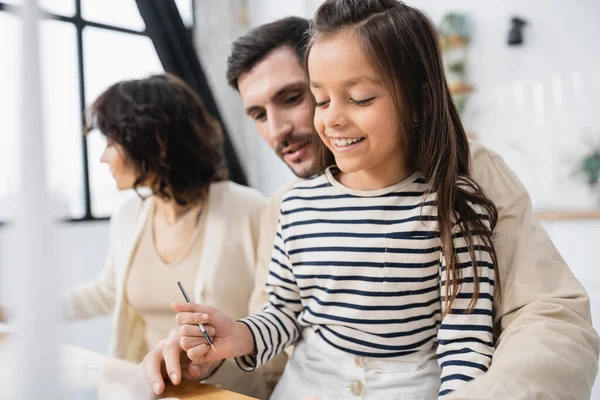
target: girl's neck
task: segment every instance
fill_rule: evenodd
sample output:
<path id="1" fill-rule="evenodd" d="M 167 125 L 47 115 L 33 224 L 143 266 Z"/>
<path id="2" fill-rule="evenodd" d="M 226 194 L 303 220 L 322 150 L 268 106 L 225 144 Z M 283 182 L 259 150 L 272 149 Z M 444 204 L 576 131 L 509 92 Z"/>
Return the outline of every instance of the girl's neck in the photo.
<path id="1" fill-rule="evenodd" d="M 364 191 L 373 191 L 383 189 L 403 181 L 409 177 L 415 172 L 406 165 L 404 159 L 397 158 L 385 162 L 381 162 L 369 168 L 354 172 L 341 172 L 336 178 L 339 182 L 350 189 Z"/>

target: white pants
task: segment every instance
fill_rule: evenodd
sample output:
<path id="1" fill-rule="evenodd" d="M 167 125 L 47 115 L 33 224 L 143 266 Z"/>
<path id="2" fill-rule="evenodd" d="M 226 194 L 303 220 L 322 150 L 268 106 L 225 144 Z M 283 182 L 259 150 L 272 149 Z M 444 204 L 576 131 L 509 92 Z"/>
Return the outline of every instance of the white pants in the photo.
<path id="1" fill-rule="evenodd" d="M 313 395 L 323 400 L 337 399 L 388 400 L 398 399 L 407 400 L 430 400 L 437 399 L 440 386 L 440 370 L 434 350 L 420 352 L 394 359 L 360 357 L 339 350 L 328 344 L 311 329 L 304 329 L 303 337 L 297 345 L 291 358 L 288 362 L 284 372 L 272 395 L 271 400 L 305 400 Z"/>

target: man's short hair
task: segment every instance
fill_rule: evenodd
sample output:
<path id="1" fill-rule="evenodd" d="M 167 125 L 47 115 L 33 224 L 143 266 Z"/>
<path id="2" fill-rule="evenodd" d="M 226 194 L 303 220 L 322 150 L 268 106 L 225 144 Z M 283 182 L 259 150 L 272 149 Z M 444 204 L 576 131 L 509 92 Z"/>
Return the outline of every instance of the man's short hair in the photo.
<path id="1" fill-rule="evenodd" d="M 272 51 L 283 46 L 289 46 L 296 52 L 299 62 L 302 63 L 305 50 L 308 40 L 310 21 L 306 19 L 298 17 L 287 17 L 267 24 L 259 26 L 251 30 L 245 35 L 237 39 L 231 46 L 231 53 L 227 60 L 227 78 L 230 86 L 239 91 L 238 80 L 240 75 L 249 71 Z"/>

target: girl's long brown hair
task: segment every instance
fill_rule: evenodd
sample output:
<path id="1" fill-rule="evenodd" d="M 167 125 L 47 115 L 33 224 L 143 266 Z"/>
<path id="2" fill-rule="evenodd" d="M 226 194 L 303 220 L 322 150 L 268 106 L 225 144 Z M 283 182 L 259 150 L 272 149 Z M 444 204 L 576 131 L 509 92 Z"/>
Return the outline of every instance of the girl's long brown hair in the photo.
<path id="1" fill-rule="evenodd" d="M 354 33 L 392 97 L 395 108 L 401 117 L 408 167 L 423 173 L 429 184 L 427 194 L 437 193 L 438 223 L 443 252 L 446 264 L 446 289 L 445 298 L 446 312 L 450 312 L 459 290 L 461 277 L 453 241 L 453 224 L 464 235 L 471 258 L 474 275 L 474 293 L 469 306 L 471 311 L 479 297 L 479 284 L 476 251 L 482 246 L 490 253 L 495 269 L 495 290 L 499 294 L 499 277 L 492 233 L 497 221 L 497 208 L 470 176 L 470 154 L 469 143 L 446 81 L 437 32 L 429 18 L 419 10 L 396 0 L 326 0 L 317 11 L 311 29 L 311 37 L 305 57 L 305 64 L 313 43 L 324 37 L 329 37 L 344 30 Z M 489 227 L 482 219 L 477 206 L 489 216 Z M 317 159 L 317 163 L 330 159 L 323 144 L 323 157 Z M 475 235 L 482 239 L 483 243 L 476 244 Z M 323 170 L 325 166 L 321 163 L 316 169 Z"/>

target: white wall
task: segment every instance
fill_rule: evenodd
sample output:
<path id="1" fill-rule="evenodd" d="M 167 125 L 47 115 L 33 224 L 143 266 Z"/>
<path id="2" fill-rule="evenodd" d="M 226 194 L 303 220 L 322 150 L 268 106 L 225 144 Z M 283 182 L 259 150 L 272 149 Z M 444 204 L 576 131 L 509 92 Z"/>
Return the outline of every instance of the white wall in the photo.
<path id="1" fill-rule="evenodd" d="M 471 80 L 476 89 L 467 106 L 463 119 L 468 130 L 478 135 L 478 140 L 503 155 L 529 190 L 535 206 L 539 208 L 590 207 L 594 201 L 583 179 L 571 177 L 575 161 L 582 150 L 581 140 L 593 133 L 600 141 L 600 121 L 596 115 L 600 105 L 600 76 L 597 72 L 600 64 L 600 47 L 597 41 L 600 31 L 597 20 L 600 15 L 600 2 L 593 0 L 581 0 L 566 2 L 558 0 L 498 1 L 456 0 L 409 0 L 412 4 L 426 11 L 437 24 L 447 11 L 467 12 L 474 24 L 473 38 L 469 54 L 468 68 Z M 529 22 L 524 29 L 525 44 L 521 47 L 510 47 L 506 44 L 511 17 L 516 14 Z"/>

